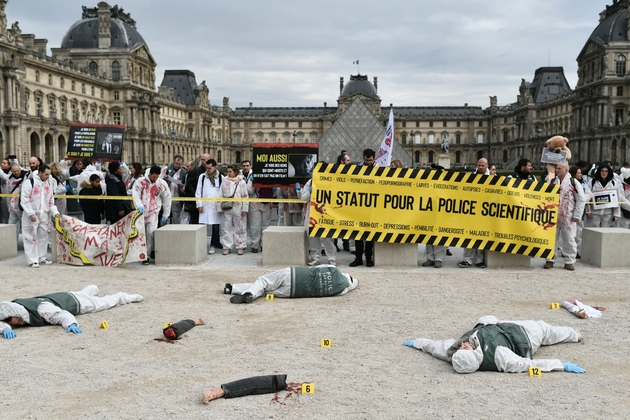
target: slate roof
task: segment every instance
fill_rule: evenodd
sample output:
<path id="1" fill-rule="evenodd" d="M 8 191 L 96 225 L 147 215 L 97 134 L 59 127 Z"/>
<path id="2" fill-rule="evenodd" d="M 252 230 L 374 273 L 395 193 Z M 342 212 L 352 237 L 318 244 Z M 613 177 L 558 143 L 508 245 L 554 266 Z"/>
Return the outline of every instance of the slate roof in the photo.
<path id="1" fill-rule="evenodd" d="M 194 73 L 188 70 L 166 70 L 160 86 L 170 87 L 174 89 L 174 93 L 175 99 L 182 102 L 187 105 L 194 105 L 199 94 L 198 87 Z"/>
<path id="2" fill-rule="evenodd" d="M 542 67 L 536 70 L 534 79 L 530 85 L 530 91 L 535 103 L 541 103 L 555 96 L 566 94 L 571 92 L 571 89 L 564 75 L 563 67 Z"/>
<path id="3" fill-rule="evenodd" d="M 98 18 L 85 18 L 73 24 L 63 38 L 60 48 L 67 49 L 73 49 L 80 48 L 93 49 L 98 48 Z M 141 45 L 146 45 L 146 43 L 138 31 L 126 22 L 112 17 L 111 22 L 111 48 L 123 48 L 134 49 Z"/>

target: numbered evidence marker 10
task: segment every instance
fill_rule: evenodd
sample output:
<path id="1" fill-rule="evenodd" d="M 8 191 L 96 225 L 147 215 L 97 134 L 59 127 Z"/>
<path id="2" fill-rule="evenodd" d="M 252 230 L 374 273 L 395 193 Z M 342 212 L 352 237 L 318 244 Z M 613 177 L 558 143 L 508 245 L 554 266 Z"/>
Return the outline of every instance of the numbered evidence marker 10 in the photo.
<path id="1" fill-rule="evenodd" d="M 314 394 L 315 392 L 315 385 L 311 383 L 303 383 L 302 386 L 302 394 Z"/>
<path id="2" fill-rule="evenodd" d="M 99 327 L 99 328 L 104 329 L 110 328 L 109 327 L 109 325 L 107 321 L 105 320 L 103 321 L 102 321 Z"/>
<path id="3" fill-rule="evenodd" d="M 266 293 L 265 300 L 270 301 L 275 299 L 275 295 L 273 294 L 267 294 Z"/>
<path id="4" fill-rule="evenodd" d="M 324 348 L 331 348 L 332 346 L 332 340 L 330 339 L 322 339 L 321 342 L 321 347 Z"/>
<path id="5" fill-rule="evenodd" d="M 540 368 L 538 367 L 529 367 L 528 369 L 528 373 L 530 377 L 542 377 L 542 372 Z"/>
<path id="6" fill-rule="evenodd" d="M 560 308 L 560 304 L 557 302 L 554 302 L 550 303 L 550 309 L 555 310 L 561 309 Z"/>

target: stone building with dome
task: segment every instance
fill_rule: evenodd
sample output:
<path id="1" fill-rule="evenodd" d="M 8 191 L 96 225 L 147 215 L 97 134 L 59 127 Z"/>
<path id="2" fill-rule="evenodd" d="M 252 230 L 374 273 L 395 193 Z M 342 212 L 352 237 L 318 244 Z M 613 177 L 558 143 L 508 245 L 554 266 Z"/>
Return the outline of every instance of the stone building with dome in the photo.
<path id="1" fill-rule="evenodd" d="M 9 25 L 4 11 L 8 0 L 0 0 L 0 151 L 1 155 L 16 154 L 22 163 L 32 154 L 48 162 L 59 160 L 65 154 L 70 124 L 74 122 L 123 124 L 127 127 L 123 158 L 128 162 L 139 162 L 145 165 L 169 163 L 175 153 L 191 159 L 208 152 L 221 164 L 239 162 L 252 156 L 252 143 L 319 143 L 322 158 L 331 162 L 341 149 L 349 150 L 353 160 L 359 161 L 362 148 L 378 148 L 391 108 L 395 116 L 395 155 L 409 166 L 424 167 L 437 162 L 443 138 L 448 141 L 452 168 L 472 167 L 481 156 L 502 168 L 512 168 L 521 156 L 537 163 L 546 139 L 557 134 L 568 136 L 575 162 L 580 159 L 595 161 L 608 159 L 620 165 L 630 159 L 627 148 L 630 98 L 630 78 L 626 61 L 630 54 L 629 0 L 615 0 L 600 14 L 599 23 L 577 56 L 579 81 L 573 90 L 568 84 L 562 67 L 542 67 L 535 70 L 532 81 L 522 80 L 520 86 L 515 86 L 516 101 L 499 107 L 496 96 L 489 96 L 489 106 L 396 106 L 382 102 L 378 92 L 378 78 L 352 74 L 347 82 L 341 76 L 336 104 L 312 107 L 230 107 L 229 98 L 223 98 L 222 104 L 210 104 L 207 82 L 198 83 L 195 74 L 185 69 L 164 71 L 160 85 L 156 86 L 156 60 L 132 17 L 121 8 L 101 2 L 94 8 L 83 7 L 79 20 L 70 26 L 59 47 L 50 47 L 51 55 L 47 55 L 48 41 L 22 32 L 17 22 Z"/>

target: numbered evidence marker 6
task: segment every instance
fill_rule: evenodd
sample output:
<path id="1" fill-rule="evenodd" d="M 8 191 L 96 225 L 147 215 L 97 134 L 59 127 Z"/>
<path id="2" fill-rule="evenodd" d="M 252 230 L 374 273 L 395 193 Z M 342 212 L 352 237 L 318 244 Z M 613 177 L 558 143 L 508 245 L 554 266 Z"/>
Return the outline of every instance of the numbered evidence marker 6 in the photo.
<path id="1" fill-rule="evenodd" d="M 560 308 L 560 304 L 557 302 L 554 302 L 550 303 L 550 309 L 555 310 L 561 309 Z"/>
<path id="2" fill-rule="evenodd" d="M 106 329 L 109 328 L 109 325 L 107 321 L 105 320 L 103 321 L 102 321 L 99 327 L 102 329 Z"/>
<path id="3" fill-rule="evenodd" d="M 302 394 L 314 394 L 315 392 L 315 388 L 314 384 L 310 383 L 303 383 L 302 386 Z"/>
<path id="4" fill-rule="evenodd" d="M 528 373 L 530 377 L 542 377 L 542 372 L 540 368 L 538 367 L 529 367 L 528 369 Z"/>
<path id="5" fill-rule="evenodd" d="M 274 300 L 275 299 L 275 295 L 273 294 L 266 294 L 265 300 L 266 299 L 268 301 Z"/>
<path id="6" fill-rule="evenodd" d="M 324 348 L 331 348 L 332 346 L 332 340 L 330 339 L 322 339 L 321 342 L 321 347 Z"/>

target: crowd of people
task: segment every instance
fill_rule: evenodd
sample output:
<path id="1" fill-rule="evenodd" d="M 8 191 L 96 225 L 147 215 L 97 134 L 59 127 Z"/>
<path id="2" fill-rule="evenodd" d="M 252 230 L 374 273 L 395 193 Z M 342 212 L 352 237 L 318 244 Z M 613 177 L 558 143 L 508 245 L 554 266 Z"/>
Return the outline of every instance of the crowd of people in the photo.
<path id="1" fill-rule="evenodd" d="M 271 198 L 300 199 L 306 203 L 292 202 L 280 203 L 277 208 L 279 225 L 308 227 L 312 182 L 279 188 L 254 187 L 255 179 L 250 161 L 244 160 L 238 165 L 228 165 L 224 175 L 209 154 L 202 154 L 198 161 L 185 161 L 181 155 L 175 155 L 171 163 L 163 167 L 153 166 L 145 169 L 138 163 L 111 162 L 104 164 L 87 159 L 70 161 L 66 159 L 48 165 L 35 155 L 28 160 L 28 167 L 20 167 L 15 155 L 3 159 L 0 174 L 1 192 L 20 196 L 0 199 L 0 223 L 15 224 L 17 236 L 21 232 L 28 263 L 33 268 L 52 263 L 47 257 L 51 223 L 58 214 L 68 214 L 68 199 L 52 197 L 76 194 L 84 197 L 80 202 L 83 221 L 92 224 L 114 224 L 135 209 L 144 214 L 147 243 L 147 259 L 142 263 L 148 265 L 155 256 L 153 249 L 154 231 L 164 223 L 210 225 L 208 254 L 213 254 L 219 249 L 225 256 L 233 251 L 242 256 L 248 247 L 253 254 L 262 251 L 262 232 L 270 225 L 274 208 L 271 202 L 263 201 Z M 630 227 L 630 165 L 626 164 L 617 174 L 609 161 L 594 165 L 581 161 L 571 168 L 565 163 L 557 165 L 556 178 L 548 181 L 560 185 L 561 196 L 557 230 L 557 253 L 564 258 L 564 269 L 573 270 L 576 259 L 580 259 L 582 227 Z M 340 250 L 354 253 L 350 266 L 374 266 L 373 241 L 355 240 L 353 252 L 348 240 L 309 237 L 309 267 L 321 264 L 337 265 L 336 255 Z M 427 245 L 425 267 L 441 268 L 445 257 L 451 253 L 447 247 L 439 245 Z M 482 250 L 471 248 L 464 251 L 464 257 L 457 265 L 462 268 L 474 267 L 485 268 Z M 522 158 L 508 177 L 536 182 L 532 162 Z M 473 173 L 496 176 L 496 167 L 481 157 Z M 365 148 L 362 158 L 365 166 L 375 166 L 375 151 Z M 352 164 L 352 158 L 342 150 L 335 163 L 343 165 Z M 545 270 L 553 267 L 556 256 L 550 256 L 544 266 Z M 392 169 L 405 167 L 399 159 L 391 162 Z M 130 198 L 105 200 L 97 198 L 104 195 Z M 600 197 L 618 200 L 608 206 Z M 198 200 L 180 201 L 172 197 L 190 197 Z M 231 201 L 232 198 L 261 199 L 253 201 Z M 447 169 L 435 164 L 430 169 L 441 171 Z"/>

